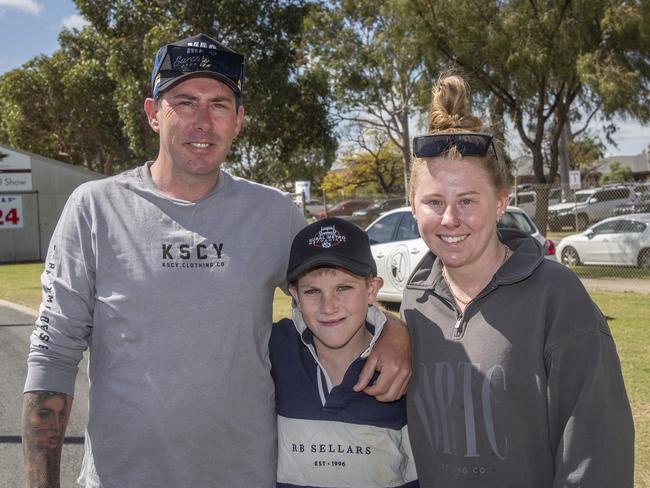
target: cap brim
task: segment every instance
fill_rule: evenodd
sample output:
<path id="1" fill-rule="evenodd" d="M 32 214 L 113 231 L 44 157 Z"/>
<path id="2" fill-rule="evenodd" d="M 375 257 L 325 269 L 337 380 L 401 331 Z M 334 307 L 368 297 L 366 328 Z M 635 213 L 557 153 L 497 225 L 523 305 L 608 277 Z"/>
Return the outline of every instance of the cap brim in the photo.
<path id="1" fill-rule="evenodd" d="M 193 71 L 174 78 L 163 81 L 158 85 L 157 94 L 158 95 L 169 89 L 178 83 L 192 77 L 209 77 L 222 82 L 228 86 L 236 95 L 241 97 L 241 91 L 237 85 L 229 78 L 224 75 L 210 71 Z"/>
<path id="2" fill-rule="evenodd" d="M 287 282 L 293 282 L 300 276 L 310 270 L 320 266 L 330 266 L 344 269 L 356 275 L 364 277 L 370 276 L 376 274 L 376 271 L 366 264 L 355 260 L 343 259 L 334 259 L 330 256 L 315 256 L 301 262 L 300 265 L 287 273 Z"/>

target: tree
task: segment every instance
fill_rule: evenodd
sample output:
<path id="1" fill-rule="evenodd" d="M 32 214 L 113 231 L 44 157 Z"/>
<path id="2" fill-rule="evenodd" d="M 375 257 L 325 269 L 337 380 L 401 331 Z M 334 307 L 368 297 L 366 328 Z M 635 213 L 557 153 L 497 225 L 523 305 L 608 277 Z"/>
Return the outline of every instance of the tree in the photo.
<path id="1" fill-rule="evenodd" d="M 572 137 L 568 145 L 568 150 L 572 169 L 578 169 L 583 170 L 587 169 L 604 156 L 605 151 L 605 147 L 599 139 L 591 136 L 584 136 L 582 137 Z"/>
<path id="2" fill-rule="evenodd" d="M 301 42 L 303 22 L 312 7 L 306 1 L 260 0 L 191 0 L 184 2 L 165 0 L 146 2 L 135 0 L 75 0 L 80 11 L 105 39 L 110 48 L 106 63 L 109 75 L 116 84 L 116 103 L 131 150 L 139 160 L 150 158 L 156 149 L 155 142 L 142 111 L 142 101 L 145 94 L 150 93 L 150 77 L 155 51 L 162 44 L 200 32 L 210 35 L 246 56 L 244 91 L 244 101 L 247 113 L 244 126 L 228 160 L 228 167 L 234 172 L 255 180 L 288 187 L 297 179 L 317 179 L 327 171 L 334 159 L 336 144 L 328 114 L 327 86 L 321 74 L 311 71 L 305 64 L 297 47 Z"/>
<path id="3" fill-rule="evenodd" d="M 426 105 L 430 83 L 427 78 L 421 48 L 412 40 L 410 20 L 406 14 L 410 2 L 403 0 L 337 0 L 313 12 L 308 21 L 308 51 L 313 62 L 329 75 L 336 118 L 344 124 L 346 133 L 362 132 L 372 129 L 383 132 L 396 148 L 400 151 L 403 162 L 403 180 L 408 182 L 411 162 L 411 150 L 410 145 L 412 120 Z M 373 155 L 363 156 L 372 159 Z"/>
<path id="4" fill-rule="evenodd" d="M 634 176 L 632 170 L 626 166 L 622 166 L 620 162 L 613 162 L 609 164 L 610 172 L 602 175 L 599 180 L 601 185 L 612 183 L 620 183 L 628 181 L 634 181 Z"/>
<path id="5" fill-rule="evenodd" d="M 342 156 L 342 170 L 330 172 L 325 177 L 321 187 L 325 192 L 335 192 L 342 190 L 346 193 L 353 193 L 362 188 L 367 188 L 374 192 L 380 192 L 386 195 L 404 190 L 403 167 L 402 155 L 400 149 L 393 144 L 384 133 L 376 130 L 357 139 L 358 148 Z"/>
<path id="6" fill-rule="evenodd" d="M 329 113 L 328 85 L 324 74 L 307 66 L 300 50 L 303 22 L 312 7 L 306 0 L 223 0 L 175 2 L 164 0 L 145 2 L 138 0 L 75 0 L 80 12 L 91 23 L 81 32 L 64 31 L 60 37 L 61 49 L 50 57 L 40 57 L 4 76 L 0 90 L 0 139 L 17 147 L 97 169 L 107 174 L 152 158 L 157 152 L 157 138 L 148 125 L 142 107 L 144 98 L 151 93 L 150 80 L 155 51 L 163 44 L 201 32 L 213 36 L 246 56 L 244 92 L 244 104 L 248 115 L 226 165 L 233 172 L 251 179 L 288 188 L 298 179 L 319 180 L 331 166 L 337 146 Z"/>
<path id="7" fill-rule="evenodd" d="M 60 35 L 61 48 L 50 57 L 42 56 L 36 57 L 19 69 L 3 74 L 0 90 L 0 138 L 8 145 L 69 162 L 81 164 L 91 170 L 107 174 L 126 167 L 131 155 L 127 148 L 127 141 L 121 129 L 118 113 L 113 103 L 114 83 L 108 77 L 104 66 L 99 60 L 105 53 L 105 47 L 92 29 L 86 29 L 81 33 L 65 30 Z"/>
<path id="8" fill-rule="evenodd" d="M 475 91 L 499 98 L 523 143 L 532 155 L 534 173 L 538 183 L 552 183 L 558 171 L 559 140 L 565 125 L 572 116 L 587 124 L 598 110 L 606 121 L 617 115 L 648 120 L 650 113 L 648 108 L 650 71 L 648 60 L 650 44 L 641 42 L 646 34 L 644 22 L 648 15 L 638 1 L 618 0 L 512 0 L 483 2 L 478 0 L 413 0 L 413 23 L 424 50 L 428 48 L 435 62 L 441 52 L 450 63 L 466 72 Z M 541 229 L 546 229 L 546 205 L 541 201 L 543 211 L 536 214 L 536 221 Z"/>

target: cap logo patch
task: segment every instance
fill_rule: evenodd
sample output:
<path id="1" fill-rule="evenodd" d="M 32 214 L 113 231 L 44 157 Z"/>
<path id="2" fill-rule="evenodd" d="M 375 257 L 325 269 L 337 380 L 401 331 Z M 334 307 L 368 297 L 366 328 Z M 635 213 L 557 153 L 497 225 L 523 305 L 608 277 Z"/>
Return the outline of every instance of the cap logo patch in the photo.
<path id="1" fill-rule="evenodd" d="M 200 55 L 192 55 L 188 56 L 179 56 L 174 59 L 173 64 L 173 69 L 180 71 L 187 72 L 203 70 L 211 70 L 211 62 L 209 57 Z"/>
<path id="2" fill-rule="evenodd" d="M 329 226 L 320 227 L 318 234 L 317 234 L 309 240 L 309 245 L 313 247 L 326 249 L 337 246 L 342 243 L 346 242 L 347 237 L 339 232 L 334 225 Z"/>

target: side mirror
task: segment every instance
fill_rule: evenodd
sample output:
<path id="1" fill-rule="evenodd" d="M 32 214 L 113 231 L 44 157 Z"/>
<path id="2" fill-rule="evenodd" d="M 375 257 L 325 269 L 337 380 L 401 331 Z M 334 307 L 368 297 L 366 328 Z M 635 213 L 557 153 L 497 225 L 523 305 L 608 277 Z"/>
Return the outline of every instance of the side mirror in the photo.
<path id="1" fill-rule="evenodd" d="M 592 239 L 595 235 L 595 232 L 593 230 L 589 230 L 584 234 L 586 235 L 588 239 Z"/>
<path id="2" fill-rule="evenodd" d="M 592 197 L 588 199 L 587 203 L 589 204 L 593 204 L 597 202 L 597 201 L 596 197 Z"/>

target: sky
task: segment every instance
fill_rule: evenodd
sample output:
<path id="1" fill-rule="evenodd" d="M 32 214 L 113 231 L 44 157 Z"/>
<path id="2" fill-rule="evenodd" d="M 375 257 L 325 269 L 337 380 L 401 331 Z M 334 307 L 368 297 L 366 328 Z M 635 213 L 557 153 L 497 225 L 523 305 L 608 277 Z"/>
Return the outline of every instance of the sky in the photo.
<path id="1" fill-rule="evenodd" d="M 50 55 L 58 49 L 58 34 L 63 27 L 72 28 L 82 28 L 85 23 L 72 0 L 0 0 L 0 70 L 0 74 L 18 67 L 38 54 Z M 635 122 L 617 120 L 619 129 L 613 138 L 619 147 L 606 146 L 606 156 L 623 155 L 635 155 L 641 153 L 650 143 L 650 126 L 642 126 Z M 593 132 L 599 134 L 597 122 L 591 124 Z M 605 142 L 604 136 L 600 139 Z"/>

